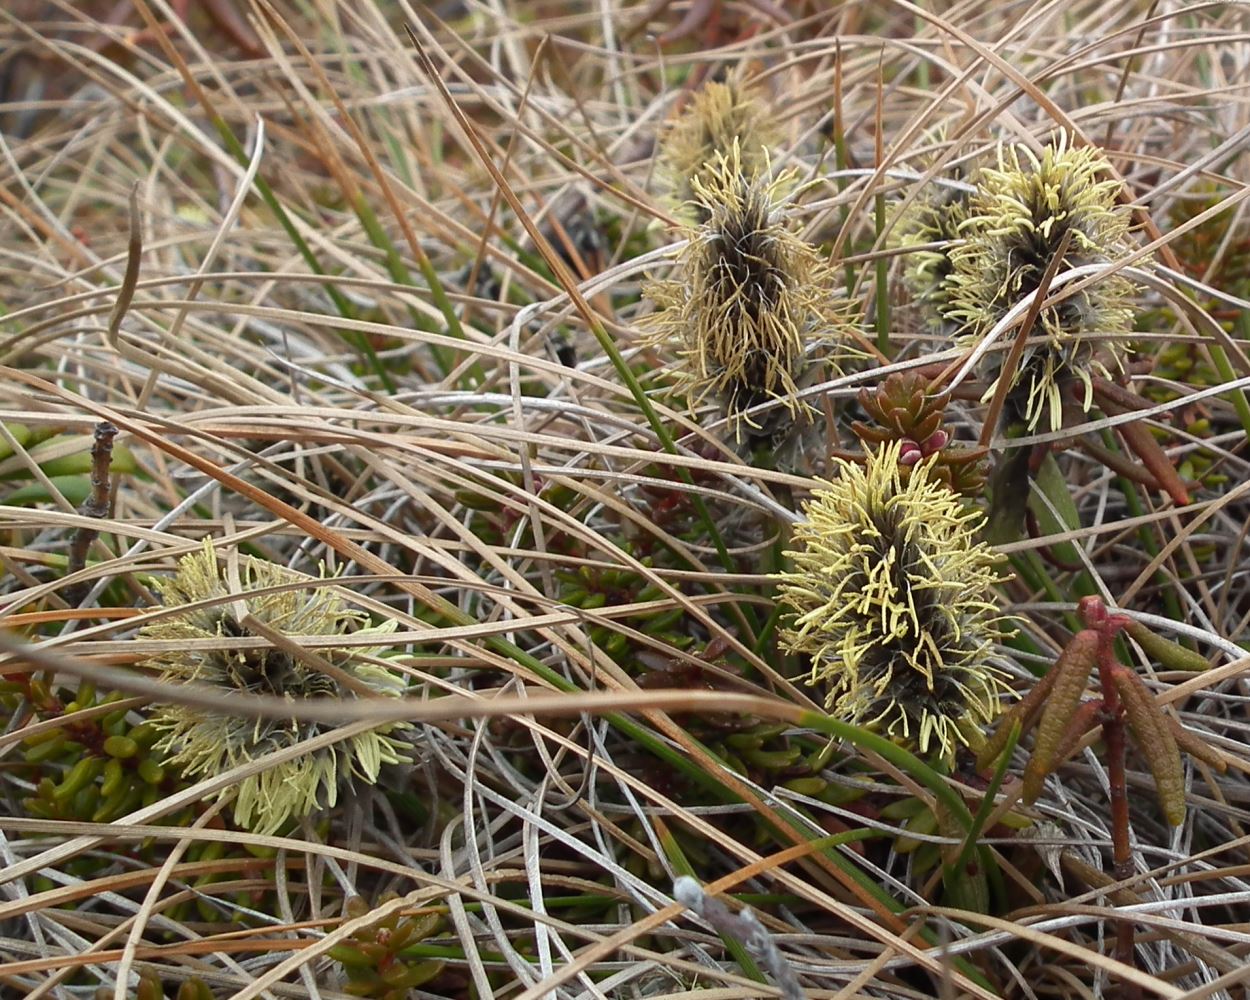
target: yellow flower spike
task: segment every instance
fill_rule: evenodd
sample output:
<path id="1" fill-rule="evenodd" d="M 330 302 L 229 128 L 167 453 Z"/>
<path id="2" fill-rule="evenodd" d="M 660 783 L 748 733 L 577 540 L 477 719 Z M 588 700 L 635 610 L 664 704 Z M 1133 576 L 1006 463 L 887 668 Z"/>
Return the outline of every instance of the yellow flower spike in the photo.
<path id="1" fill-rule="evenodd" d="M 780 636 L 784 648 L 811 658 L 811 683 L 823 689 L 826 708 L 840 720 L 877 729 L 908 748 L 951 761 L 960 745 L 976 748 L 983 743 L 985 727 L 998 715 L 1006 688 L 1003 672 L 992 664 L 994 641 L 1002 636 L 1001 617 L 990 599 L 1001 558 L 975 538 L 984 517 L 966 507 L 940 482 L 930 478 L 932 460 L 903 471 L 899 464 L 901 446 L 897 441 L 868 456 L 865 467 L 840 460 L 838 478 L 823 484 L 804 508 L 807 520 L 796 528 L 790 553 L 794 569 L 779 576 L 780 599 L 790 610 Z"/>
<path id="2" fill-rule="evenodd" d="M 1092 147 L 1071 148 L 1062 133 L 1057 143 L 1047 147 L 1039 158 L 1024 145 L 1000 149 L 997 168 L 983 168 L 960 230 L 964 243 L 950 251 L 949 316 L 965 325 L 964 343 L 974 343 L 1025 296 L 1034 291 L 1066 235 L 1071 234 L 1059 271 L 1116 260 L 1131 252 L 1128 209 L 1115 203 L 1120 190 L 1102 153 Z M 1083 384 L 1083 409 L 1088 410 L 1092 402 L 1091 374 L 1107 377 L 1120 369 L 1124 340 L 1132 334 L 1134 283 L 1119 275 L 1109 275 L 1038 315 L 1023 357 L 1014 378 L 1014 404 L 1031 431 L 1045 418 L 1052 430 L 1062 426 L 1062 383 L 1074 379 Z"/>
<path id="3" fill-rule="evenodd" d="M 658 307 L 649 319 L 651 346 L 675 346 L 683 365 L 677 373 L 690 388 L 692 409 L 710 394 L 722 399 L 739 432 L 768 433 L 770 429 L 739 418 L 743 411 L 771 399 L 781 399 L 790 418 L 804 416 L 807 408 L 796 398 L 810 349 L 828 343 L 840 350 L 852 310 L 832 297 L 833 272 L 819 251 L 796 235 L 785 217 L 781 190 L 793 179 L 787 175 L 772 181 L 746 170 L 736 142 L 692 183 L 698 203 L 706 210 L 706 221 L 687 231 L 688 242 L 677 258 L 677 278 L 647 283 L 643 291 Z"/>
<path id="4" fill-rule="evenodd" d="M 911 251 L 906 258 L 905 280 L 914 300 L 923 307 L 927 325 L 938 329 L 949 328 L 955 303 L 952 298 L 953 248 L 963 237 L 961 228 L 968 217 L 969 192 L 962 187 L 942 185 L 935 180 L 930 187 L 920 194 L 900 216 L 893 230 L 892 245 L 896 247 L 925 246 L 930 248 Z M 929 246 L 941 243 L 941 247 Z"/>
<path id="5" fill-rule="evenodd" d="M 775 145 L 779 137 L 775 118 L 757 90 L 733 80 L 726 82 L 709 82 L 695 92 L 686 108 L 668 127 L 659 143 L 658 174 L 683 216 L 695 221 L 705 220 L 709 209 L 698 197 L 695 182 L 708 183 L 717 168 L 717 157 L 737 145 L 739 152 L 739 170 L 748 178 L 767 175 L 769 168 L 769 149 Z"/>
<path id="6" fill-rule="evenodd" d="M 241 565 L 241 592 L 232 592 L 221 573 L 210 541 L 206 539 L 202 550 L 182 558 L 175 576 L 156 585 L 166 607 L 187 609 L 141 627 L 140 638 L 173 643 L 250 636 L 238 618 L 249 616 L 284 635 L 374 634 L 381 640 L 396 628 L 396 621 L 370 627 L 364 614 L 350 610 L 328 586 L 310 587 L 302 576 L 275 564 L 247 557 Z M 335 804 L 340 789 L 354 777 L 373 784 L 382 765 L 407 760 L 393 734 L 402 724 L 385 724 L 324 749 L 246 778 L 235 788 L 234 815 L 239 825 L 264 835 L 276 832 L 289 820 Z M 280 748 L 300 743 L 331 727 L 292 719 L 253 719 L 213 712 L 197 707 L 170 704 L 156 707 L 150 721 L 164 733 L 155 748 L 192 779 L 215 775 Z M 176 645 L 146 661 L 169 685 L 200 683 L 239 693 L 281 696 L 290 700 L 355 698 L 333 678 L 280 649 L 232 650 L 189 650 Z M 320 649 L 317 653 L 337 668 L 380 695 L 399 696 L 404 684 L 402 676 L 363 659 L 381 653 L 382 647 Z M 266 589 L 303 582 L 306 586 L 270 593 Z"/>

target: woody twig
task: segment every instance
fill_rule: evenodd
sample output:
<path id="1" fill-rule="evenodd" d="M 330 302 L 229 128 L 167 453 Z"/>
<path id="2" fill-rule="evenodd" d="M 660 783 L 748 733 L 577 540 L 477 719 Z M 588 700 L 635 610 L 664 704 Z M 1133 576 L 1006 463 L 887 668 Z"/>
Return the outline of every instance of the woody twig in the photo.
<path id="1" fill-rule="evenodd" d="M 105 518 L 109 515 L 111 487 L 110 469 L 117 428 L 105 420 L 96 426 L 92 454 L 91 493 L 78 509 L 78 514 L 93 518 Z M 83 525 L 76 530 L 70 549 L 67 572 L 70 576 L 85 568 L 88 550 L 100 532 L 97 528 Z M 64 596 L 71 606 L 78 606 L 86 596 L 90 585 L 85 580 L 67 587 Z"/>

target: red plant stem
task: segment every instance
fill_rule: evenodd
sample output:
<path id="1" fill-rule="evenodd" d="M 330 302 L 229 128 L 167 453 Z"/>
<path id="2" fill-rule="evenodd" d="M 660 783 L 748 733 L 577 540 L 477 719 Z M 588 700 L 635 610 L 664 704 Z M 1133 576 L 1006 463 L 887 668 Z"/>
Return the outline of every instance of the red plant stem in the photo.
<path id="1" fill-rule="evenodd" d="M 1106 749 L 1112 826 L 1113 876 L 1118 882 L 1130 878 L 1134 873 L 1131 849 L 1129 808 L 1126 780 L 1126 740 L 1123 708 L 1113 680 L 1113 672 L 1118 663 L 1114 649 L 1115 637 L 1124 623 L 1123 617 L 1111 616 L 1102 621 L 1098 660 L 1099 678 L 1104 700 L 1103 736 Z M 1133 922 L 1121 919 L 1116 926 L 1116 960 L 1135 967 L 1135 935 Z M 1122 982 L 1120 995 L 1126 1000 L 1141 1000 L 1140 986 Z"/>
<path id="2" fill-rule="evenodd" d="M 1129 833 L 1129 817 L 1126 787 L 1126 746 L 1124 712 L 1113 677 L 1115 669 L 1119 666 L 1114 647 L 1115 638 L 1125 622 L 1121 616 L 1111 616 L 1104 619 L 1100 626 L 1100 640 L 1098 654 L 1098 667 L 1106 717 L 1103 732 L 1107 750 L 1112 818 L 1113 858 L 1116 878 L 1121 880 L 1133 875 Z"/>
<path id="3" fill-rule="evenodd" d="M 1112 833 L 1114 873 L 1117 880 L 1124 880 L 1133 874 L 1129 835 L 1129 816 L 1125 770 L 1126 753 L 1124 727 L 1122 720 L 1115 715 L 1104 720 L 1103 732 L 1107 753 L 1112 821 Z"/>
<path id="4" fill-rule="evenodd" d="M 1129 878 L 1133 873 L 1130 843 L 1129 811 L 1126 787 L 1125 762 L 1126 754 L 1123 718 L 1109 716 L 1102 727 L 1106 746 L 1112 819 L 1113 875 L 1117 882 Z M 1135 968 L 1135 929 L 1131 920 L 1119 920 L 1116 924 L 1116 938 L 1115 959 Z M 1141 1000 L 1141 987 L 1132 983 L 1120 983 L 1120 996 L 1125 1000 Z"/>

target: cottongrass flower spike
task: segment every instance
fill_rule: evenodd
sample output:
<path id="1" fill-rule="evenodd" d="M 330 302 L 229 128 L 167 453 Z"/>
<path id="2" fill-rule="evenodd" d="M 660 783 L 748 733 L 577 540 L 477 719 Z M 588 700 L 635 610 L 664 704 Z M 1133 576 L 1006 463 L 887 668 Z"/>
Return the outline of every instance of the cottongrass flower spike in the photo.
<path id="1" fill-rule="evenodd" d="M 346 608 L 341 598 L 326 586 L 309 586 L 305 577 L 278 565 L 252 558 L 242 560 L 239 588 L 231 587 L 222 575 L 211 542 L 206 538 L 202 549 L 181 559 L 176 575 L 155 585 L 166 607 L 176 612 L 140 628 L 139 637 L 173 644 L 147 662 L 168 685 L 203 684 L 231 693 L 284 697 L 288 700 L 352 700 L 358 695 L 340 686 L 339 681 L 277 648 L 191 650 L 178 645 L 189 641 L 251 637 L 241 619 L 250 616 L 284 635 L 329 636 L 343 634 L 385 636 L 395 630 L 397 621 L 370 626 L 366 615 Z M 246 778 L 235 787 L 234 818 L 239 825 L 260 834 L 274 834 L 288 821 L 336 804 L 340 790 L 354 778 L 374 784 L 383 765 L 407 760 L 394 734 L 404 723 L 383 725 Z M 151 721 L 165 733 L 156 746 L 190 778 L 208 778 L 334 728 L 333 724 L 276 719 L 253 719 L 195 706 L 170 704 L 157 707 Z M 318 649 L 319 656 L 381 695 L 399 696 L 405 683 L 400 675 L 363 659 L 378 654 L 385 646 Z M 273 592 L 267 590 L 300 583 L 306 586 Z"/>
<path id="2" fill-rule="evenodd" d="M 669 197 L 683 217 L 702 222 L 707 216 L 707 207 L 699 200 L 694 184 L 697 179 L 706 184 L 717 168 L 717 157 L 737 144 L 739 151 L 739 169 L 747 176 L 766 175 L 770 168 L 769 151 L 777 142 L 778 134 L 774 117 L 758 91 L 732 79 L 725 82 L 708 82 L 693 94 L 687 106 L 668 126 L 659 142 L 657 173 Z"/>
<path id="3" fill-rule="evenodd" d="M 954 265 L 950 255 L 961 238 L 960 228 L 967 217 L 971 191 L 967 184 L 943 182 L 935 178 L 901 213 L 893 229 L 892 244 L 898 248 L 923 247 L 909 252 L 906 258 L 905 280 L 914 300 L 923 310 L 927 326 L 952 333 L 956 325 L 951 312 L 955 307 L 952 298 Z"/>
<path id="4" fill-rule="evenodd" d="M 714 171 L 692 183 L 707 220 L 686 231 L 688 241 L 677 257 L 676 278 L 648 283 L 643 292 L 658 308 L 648 319 L 653 347 L 675 346 L 682 364 L 676 373 L 689 387 L 691 409 L 711 395 L 721 399 L 739 434 L 770 435 L 779 421 L 762 426 L 743 412 L 774 398 L 782 401 L 788 418 L 806 416 L 807 408 L 796 396 L 810 356 L 832 345 L 825 360 L 834 368 L 849 324 L 850 307 L 833 296 L 833 272 L 820 252 L 794 232 L 786 216 L 782 192 L 794 179 L 787 174 L 773 180 L 744 171 L 738 144 L 717 155 Z"/>
<path id="5" fill-rule="evenodd" d="M 1024 145 L 1000 149 L 997 168 L 982 168 L 967 217 L 959 228 L 966 241 L 952 251 L 952 314 L 965 324 L 967 344 L 974 343 L 1024 297 L 1037 289 L 1050 262 L 1057 256 L 1066 233 L 1071 235 L 1057 273 L 1084 265 L 1111 263 L 1131 252 L 1128 208 L 1115 203 L 1121 188 L 1102 152 L 1092 147 L 1072 148 L 1062 132 L 1057 142 L 1044 148 L 1040 158 Z M 1062 427 L 1063 384 L 1075 379 L 1084 385 L 1084 411 L 1092 405 L 1091 375 L 1109 376 L 1121 368 L 1125 339 L 1131 336 L 1134 315 L 1129 303 L 1137 288 L 1129 279 L 1109 274 L 1039 314 L 1029 339 L 1039 341 L 1025 349 L 1010 398 L 1031 431 L 1046 416 L 1052 431 Z"/>
<path id="6" fill-rule="evenodd" d="M 932 459 L 910 468 L 900 466 L 901 443 L 895 442 L 868 456 L 865 466 L 838 460 L 838 477 L 822 485 L 803 509 L 807 519 L 794 530 L 793 570 L 780 575 L 780 598 L 789 611 L 780 637 L 787 650 L 810 657 L 812 684 L 822 688 L 826 709 L 842 721 L 881 731 L 906 748 L 952 761 L 960 745 L 976 748 L 984 741 L 984 729 L 998 714 L 1007 688 L 1003 672 L 993 664 L 993 646 L 1004 620 L 990 600 L 1000 558 L 976 537 L 984 516 L 961 505 L 959 497 L 931 476 Z"/>

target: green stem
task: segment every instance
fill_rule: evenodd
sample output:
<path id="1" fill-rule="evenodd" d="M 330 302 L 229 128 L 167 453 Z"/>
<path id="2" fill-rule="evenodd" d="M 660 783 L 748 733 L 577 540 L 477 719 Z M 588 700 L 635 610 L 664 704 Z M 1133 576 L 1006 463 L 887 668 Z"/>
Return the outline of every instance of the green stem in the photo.
<path id="1" fill-rule="evenodd" d="M 881 253 L 875 263 L 876 281 L 876 292 L 875 324 L 878 350 L 888 358 L 890 342 L 890 311 L 888 278 L 889 258 Z M 875 197 L 875 218 L 877 243 L 879 247 L 882 234 L 886 227 L 886 199 L 884 193 L 877 193 Z"/>
<path id="2" fill-rule="evenodd" d="M 955 862 L 944 870 L 944 878 L 958 878 L 960 873 L 964 872 L 974 853 L 979 851 L 983 869 L 987 871 L 995 883 L 994 889 L 1001 901 L 1005 896 L 997 868 L 989 854 L 989 848 L 976 843 L 993 809 L 996 796 L 1005 778 L 1012 755 L 1021 734 L 1021 723 L 1015 720 L 998 760 L 995 772 L 986 790 Z"/>
<path id="3" fill-rule="evenodd" d="M 1230 382 L 1237 378 L 1227 354 L 1222 346 L 1213 344 L 1207 349 L 1218 374 L 1223 381 Z M 1250 436 L 1250 404 L 1244 391 L 1234 390 L 1228 394 L 1231 402 L 1247 435 Z M 1243 339 L 1250 339 L 1250 313 L 1243 311 L 1238 314 L 1236 325 L 1236 333 Z"/>
<path id="4" fill-rule="evenodd" d="M 597 317 L 591 316 L 591 328 L 601 348 L 609 359 L 666 452 L 675 456 L 678 452 L 674 438 L 656 413 L 638 379 Z M 701 496 L 693 491 L 690 495 L 692 505 L 715 547 L 720 563 L 726 572 L 733 573 L 737 568 Z M 759 630 L 759 623 L 751 607 L 735 604 L 734 609 L 751 633 L 746 638 L 747 645 L 752 645 Z M 684 485 L 693 486 L 693 478 L 684 466 L 674 466 Z"/>
<path id="5" fill-rule="evenodd" d="M 319 276 L 327 273 L 263 176 L 257 174 L 254 180 L 256 189 L 311 271 Z M 354 331 L 338 331 L 344 340 L 356 347 L 366 358 L 372 371 L 376 374 L 388 392 L 395 393 L 396 386 L 365 335 Z M 221 115 L 210 114 L 212 121 L 226 147 L 239 163 L 246 167 L 250 161 L 246 152 Z M 350 303 L 334 284 L 326 283 L 325 288 L 340 316 L 347 318 L 354 318 L 354 311 Z"/>

